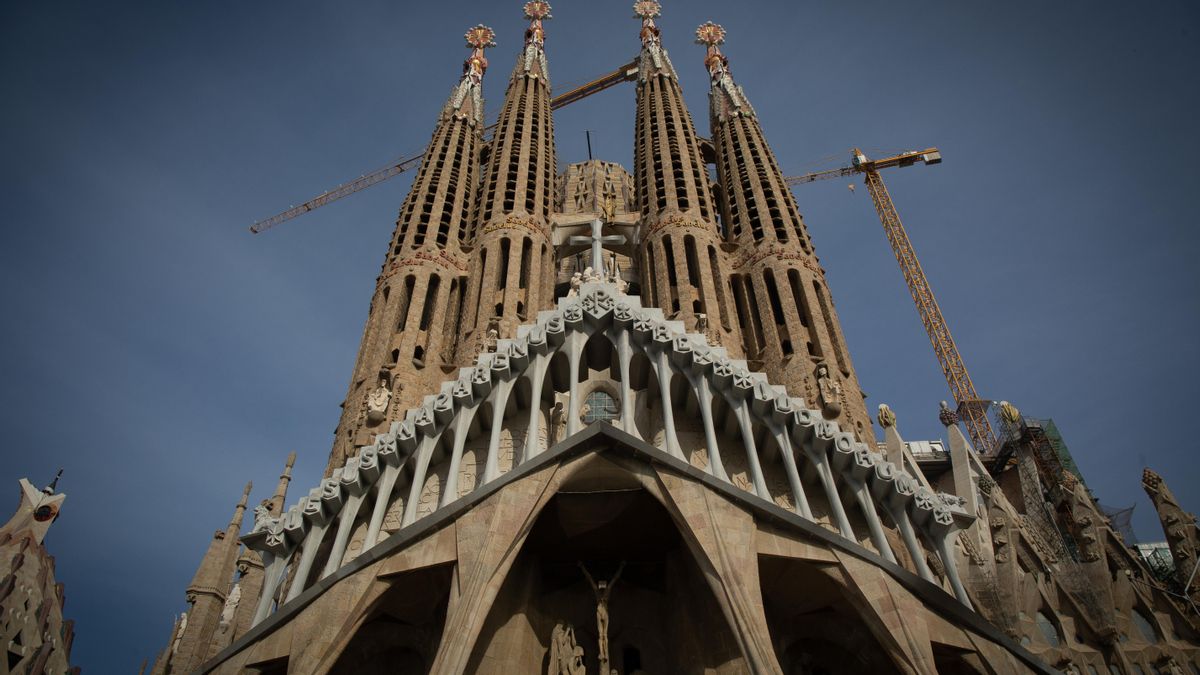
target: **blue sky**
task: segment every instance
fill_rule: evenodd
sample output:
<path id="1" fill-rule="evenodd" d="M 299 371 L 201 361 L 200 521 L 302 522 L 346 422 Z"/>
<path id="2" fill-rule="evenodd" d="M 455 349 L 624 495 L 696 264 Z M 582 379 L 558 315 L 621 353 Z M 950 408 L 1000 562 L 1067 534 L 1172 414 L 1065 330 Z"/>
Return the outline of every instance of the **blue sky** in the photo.
<path id="1" fill-rule="evenodd" d="M 374 283 L 409 178 L 401 177 L 255 237 L 247 225 L 423 147 L 464 58 L 461 34 L 478 21 L 499 33 L 485 89 L 493 116 L 521 41 L 520 2 L 89 2 L 54 3 L 4 3 L 0 10 L 0 149 L 0 306 L 4 318 L 0 341 L 0 490 L 24 476 L 43 483 L 62 465 L 68 502 L 48 541 L 78 629 L 73 661 L 92 673 L 132 672 L 165 643 L 186 586 L 213 530 L 225 526 L 245 481 L 255 481 L 254 500 L 268 496 L 288 451 L 298 451 L 297 489 L 314 485 L 324 465 Z M 690 43 L 695 25 L 712 18 L 730 32 L 725 51 L 787 173 L 842 166 L 856 144 L 872 154 L 938 145 L 944 164 L 888 171 L 885 178 L 981 394 L 1056 420 L 1093 490 L 1109 505 L 1137 505 L 1135 525 L 1143 540 L 1162 538 L 1138 478 L 1147 463 L 1162 472 L 1188 509 L 1200 510 L 1194 429 L 1200 284 L 1195 214 L 1200 13 L 1191 2 L 724 2 L 668 0 L 660 26 L 702 135 L 708 128 L 703 49 Z M 938 437 L 937 404 L 949 394 L 867 194 L 839 180 L 798 187 L 798 200 L 823 261 L 869 405 L 888 402 L 909 439 Z M 628 2 L 558 1 L 547 27 L 551 74 L 557 87 L 589 79 L 630 59 L 639 43 Z M 560 164 L 586 159 L 584 129 L 591 129 L 595 156 L 630 166 L 634 91 L 624 84 L 555 114 Z"/>

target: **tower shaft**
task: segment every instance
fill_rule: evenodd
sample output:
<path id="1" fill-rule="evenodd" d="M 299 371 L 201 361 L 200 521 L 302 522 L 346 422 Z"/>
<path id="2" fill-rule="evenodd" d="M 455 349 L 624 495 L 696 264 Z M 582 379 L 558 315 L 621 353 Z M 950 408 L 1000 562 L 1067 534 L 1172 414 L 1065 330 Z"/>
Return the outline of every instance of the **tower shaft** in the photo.
<path id="1" fill-rule="evenodd" d="M 467 42 L 474 50 L 464 64 L 464 73 L 443 108 L 414 182 L 402 207 L 382 271 L 377 280 L 353 374 L 331 452 L 329 471 L 341 465 L 406 409 L 413 406 L 445 375 L 440 366 L 452 367 L 467 265 L 461 246 L 474 205 L 483 123 L 482 79 L 488 65 L 482 49 L 492 44 L 492 31 L 480 25 L 467 32 Z"/>
<path id="2" fill-rule="evenodd" d="M 730 73 L 727 60 L 717 46 L 723 42 L 724 30 L 709 22 L 696 31 L 700 42 L 709 46 L 705 61 L 710 73 L 710 120 L 723 202 L 724 218 L 737 251 L 731 266 L 730 282 L 746 357 L 795 395 L 802 395 L 815 407 L 819 405 L 826 417 L 837 419 L 863 439 L 871 438 L 870 421 L 825 277 L 798 209 L 774 155 L 766 141 L 756 113 Z"/>
<path id="3" fill-rule="evenodd" d="M 739 352 L 738 327 L 733 320 L 727 282 L 726 253 L 722 250 L 715 203 L 692 117 L 685 104 L 675 70 L 660 40 L 660 31 L 654 23 L 658 7 L 647 6 L 638 10 L 642 20 L 635 129 L 635 187 L 642 218 L 641 257 L 643 271 L 643 300 L 646 305 L 660 307 L 671 318 L 684 321 L 689 330 L 703 330 L 712 343 L 730 348 L 735 355 Z"/>
<path id="4" fill-rule="evenodd" d="M 552 302 L 554 253 L 551 235 L 551 220 L 557 171 L 548 67 L 544 47 L 545 34 L 542 20 L 550 18 L 548 4 L 535 2 L 525 4 L 530 25 L 526 31 L 524 47 L 511 74 L 482 180 L 470 236 L 470 284 L 463 304 L 461 353 L 469 359 L 483 349 L 490 337 L 511 337 L 517 327 Z"/>

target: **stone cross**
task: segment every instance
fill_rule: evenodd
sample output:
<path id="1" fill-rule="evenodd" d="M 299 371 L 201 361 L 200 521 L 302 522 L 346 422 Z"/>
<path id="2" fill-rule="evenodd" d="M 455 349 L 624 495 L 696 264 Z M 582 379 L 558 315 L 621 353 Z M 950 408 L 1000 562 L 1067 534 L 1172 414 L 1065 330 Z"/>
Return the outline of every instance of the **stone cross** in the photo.
<path id="1" fill-rule="evenodd" d="M 602 250 L 604 244 L 622 244 L 626 242 L 626 238 L 622 235 L 602 235 L 603 221 L 598 218 L 591 221 L 591 236 L 573 236 L 569 238 L 569 243 L 573 245 L 591 245 L 591 266 L 593 270 L 599 271 L 604 270 Z"/>

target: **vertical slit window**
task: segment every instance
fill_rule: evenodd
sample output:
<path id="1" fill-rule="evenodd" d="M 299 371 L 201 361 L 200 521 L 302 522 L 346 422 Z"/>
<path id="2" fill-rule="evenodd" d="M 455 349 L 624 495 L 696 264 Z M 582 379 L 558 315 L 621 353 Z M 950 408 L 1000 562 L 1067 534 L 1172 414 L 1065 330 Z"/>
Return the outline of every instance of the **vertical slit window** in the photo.
<path id="1" fill-rule="evenodd" d="M 510 242 L 509 238 L 502 238 L 500 243 L 501 247 L 498 263 L 497 284 L 497 288 L 502 289 L 507 288 L 507 278 L 509 270 Z"/>
<path id="2" fill-rule="evenodd" d="M 527 288 L 530 271 L 530 266 L 532 263 L 532 241 L 528 238 L 524 238 L 522 246 L 519 277 L 518 288 L 523 289 Z"/>
<path id="3" fill-rule="evenodd" d="M 685 251 L 688 279 L 689 284 L 697 289 L 701 288 L 698 254 L 697 256 L 696 245 L 694 237 L 687 235 L 684 240 L 685 246 Z"/>
<path id="4" fill-rule="evenodd" d="M 850 373 L 846 359 L 845 351 L 845 345 L 841 342 L 831 310 L 830 303 L 821 285 L 814 279 L 813 287 L 819 303 L 834 354 L 838 365 L 843 375 L 848 376 Z"/>
<path id="5" fill-rule="evenodd" d="M 708 249 L 710 272 L 712 276 L 712 280 L 716 295 L 721 324 L 726 331 L 730 329 L 727 300 L 719 269 L 717 253 L 715 247 L 709 245 Z"/>
<path id="6" fill-rule="evenodd" d="M 669 237 L 663 236 L 662 241 L 664 252 L 665 266 L 666 264 L 669 285 L 673 290 L 678 285 L 677 280 L 673 248 Z"/>
<path id="7" fill-rule="evenodd" d="M 424 305 L 421 315 L 419 330 L 424 331 L 428 329 L 435 308 L 440 280 L 437 275 L 431 275 L 426 293 Z"/>

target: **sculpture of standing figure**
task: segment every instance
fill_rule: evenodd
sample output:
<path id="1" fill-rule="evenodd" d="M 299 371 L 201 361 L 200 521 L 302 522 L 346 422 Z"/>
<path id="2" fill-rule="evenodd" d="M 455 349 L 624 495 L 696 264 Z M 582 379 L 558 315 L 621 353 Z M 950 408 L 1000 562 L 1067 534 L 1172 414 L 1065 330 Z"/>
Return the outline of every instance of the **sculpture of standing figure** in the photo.
<path id="1" fill-rule="evenodd" d="M 568 292 L 567 297 L 575 297 L 578 295 L 580 287 L 583 281 L 582 274 L 577 271 L 572 276 L 570 282 L 570 289 Z"/>
<path id="2" fill-rule="evenodd" d="M 842 410 L 841 399 L 842 390 L 840 384 L 830 375 L 828 367 L 824 362 L 817 366 L 816 377 L 824 416 L 828 419 L 836 419 Z"/>
<path id="3" fill-rule="evenodd" d="M 622 573 L 626 562 L 622 561 L 612 579 L 608 581 L 602 580 L 596 582 L 581 561 L 577 565 L 583 572 L 592 588 L 596 598 L 597 606 L 596 611 L 599 652 L 598 656 L 600 673 L 609 673 L 609 655 L 608 632 L 609 618 L 608 605 L 612 589 Z"/>
<path id="4" fill-rule="evenodd" d="M 583 663 L 584 652 L 582 648 L 576 644 L 573 626 L 560 620 L 552 631 L 549 660 L 547 675 L 585 675 L 585 667 Z"/>
<path id="5" fill-rule="evenodd" d="M 379 381 L 379 386 L 368 394 L 366 404 L 366 419 L 369 424 L 377 424 L 385 419 L 387 414 L 392 394 L 388 386 L 386 377 L 381 377 Z"/>

